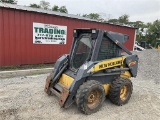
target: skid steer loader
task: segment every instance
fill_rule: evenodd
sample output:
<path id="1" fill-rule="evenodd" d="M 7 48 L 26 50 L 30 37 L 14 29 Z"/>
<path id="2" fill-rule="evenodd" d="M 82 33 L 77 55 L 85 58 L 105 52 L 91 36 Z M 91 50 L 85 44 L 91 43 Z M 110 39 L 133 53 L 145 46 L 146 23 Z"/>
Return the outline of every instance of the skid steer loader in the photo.
<path id="1" fill-rule="evenodd" d="M 78 109 L 85 114 L 91 114 L 97 112 L 100 108 L 107 95 L 112 103 L 120 106 L 127 103 L 131 96 L 132 92 L 132 83 L 129 78 L 137 76 L 138 56 L 133 54 L 128 50 L 122 44 L 127 41 L 129 37 L 126 35 L 109 31 L 102 30 L 98 29 L 74 29 L 74 37 L 71 49 L 70 54 L 62 55 L 55 63 L 53 72 L 48 76 L 46 80 L 45 91 L 48 95 L 54 94 L 59 97 L 59 103 L 61 107 L 68 108 L 72 103 L 76 102 Z M 122 51 L 127 53 L 129 55 L 121 55 Z"/>

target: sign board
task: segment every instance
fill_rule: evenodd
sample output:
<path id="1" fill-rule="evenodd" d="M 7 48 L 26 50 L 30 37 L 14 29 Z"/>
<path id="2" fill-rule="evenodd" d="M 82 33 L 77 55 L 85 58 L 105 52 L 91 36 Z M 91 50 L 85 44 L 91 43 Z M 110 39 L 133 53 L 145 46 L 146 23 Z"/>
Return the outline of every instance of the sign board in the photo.
<path id="1" fill-rule="evenodd" d="M 49 24 L 37 23 L 33 23 L 33 44 L 66 44 L 67 27 L 68 26 L 64 26 Z"/>

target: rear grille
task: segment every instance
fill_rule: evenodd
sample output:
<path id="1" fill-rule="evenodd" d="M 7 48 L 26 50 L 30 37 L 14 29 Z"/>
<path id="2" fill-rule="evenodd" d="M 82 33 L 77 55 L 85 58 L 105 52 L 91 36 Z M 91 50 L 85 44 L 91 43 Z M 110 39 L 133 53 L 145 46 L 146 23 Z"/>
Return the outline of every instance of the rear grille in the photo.
<path id="1" fill-rule="evenodd" d="M 108 39 L 110 38 L 103 38 L 100 48 L 98 56 L 98 60 L 110 59 L 113 58 L 121 56 L 120 55 L 120 48 L 114 43 L 110 40 Z"/>

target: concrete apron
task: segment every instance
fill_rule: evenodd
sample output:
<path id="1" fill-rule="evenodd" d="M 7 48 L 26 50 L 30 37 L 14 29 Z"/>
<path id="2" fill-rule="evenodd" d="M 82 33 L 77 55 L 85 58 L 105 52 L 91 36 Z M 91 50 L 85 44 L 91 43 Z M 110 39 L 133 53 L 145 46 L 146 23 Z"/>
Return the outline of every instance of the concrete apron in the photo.
<path id="1" fill-rule="evenodd" d="M 44 68 L 42 69 L 32 69 L 22 70 L 8 71 L 0 71 L 0 79 L 9 78 L 23 76 L 33 75 L 40 74 L 51 73 L 53 69 L 54 68 Z"/>

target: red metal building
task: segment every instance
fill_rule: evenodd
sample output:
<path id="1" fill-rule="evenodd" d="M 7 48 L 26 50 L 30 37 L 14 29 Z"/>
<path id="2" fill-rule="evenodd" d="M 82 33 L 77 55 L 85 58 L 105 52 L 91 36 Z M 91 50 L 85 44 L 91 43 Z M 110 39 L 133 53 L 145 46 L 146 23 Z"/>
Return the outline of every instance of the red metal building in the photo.
<path id="1" fill-rule="evenodd" d="M 21 6 L 8 4 L 0 3 L 0 66 L 6 66 L 17 65 L 28 64 L 51 63 L 56 61 L 56 60 L 60 55 L 69 53 L 70 47 L 72 43 L 72 41 L 73 29 L 78 28 L 99 28 L 107 30 L 121 33 L 129 35 L 129 39 L 125 44 L 126 47 L 131 51 L 133 50 L 135 38 L 135 33 L 136 29 L 131 27 L 125 26 L 116 25 L 105 23 L 98 22 L 93 20 L 78 16 L 67 14 L 51 11 Z M 33 44 L 33 22 L 58 25 L 67 26 L 67 43 L 65 44 Z"/>

